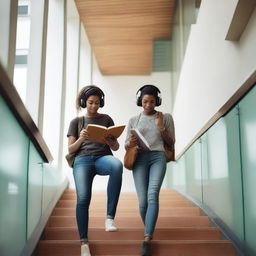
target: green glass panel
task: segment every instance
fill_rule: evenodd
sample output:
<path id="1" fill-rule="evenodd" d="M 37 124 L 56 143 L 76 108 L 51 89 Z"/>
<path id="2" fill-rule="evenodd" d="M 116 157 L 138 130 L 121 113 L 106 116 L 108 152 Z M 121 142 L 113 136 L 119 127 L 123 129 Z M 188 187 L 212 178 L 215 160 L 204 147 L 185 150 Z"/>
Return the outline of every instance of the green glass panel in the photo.
<path id="1" fill-rule="evenodd" d="M 43 169 L 42 160 L 39 154 L 33 144 L 34 143 L 30 143 L 29 162 L 28 188 L 28 235 L 27 233 L 28 240 L 38 224 L 40 220 L 42 212 L 42 193 Z"/>
<path id="2" fill-rule="evenodd" d="M 255 198 L 256 192 L 256 151 L 255 147 L 256 143 L 256 116 L 255 112 L 256 106 L 256 87 L 239 103 L 240 111 L 240 118 L 241 140 L 241 148 L 242 162 L 243 176 L 244 198 L 245 224 L 245 237 L 246 247 L 251 250 L 256 254 L 256 245 L 255 241 L 256 233 L 256 202 Z"/>
<path id="3" fill-rule="evenodd" d="M 61 172 L 53 167 L 52 165 L 48 164 L 44 164 L 43 187 L 44 185 L 43 194 L 43 213 L 44 213 L 48 210 L 51 205 L 53 199 L 54 200 L 56 197 L 56 195 L 57 191 L 61 184 L 62 180 L 61 176 Z"/>
<path id="4" fill-rule="evenodd" d="M 186 170 L 186 188 L 187 194 L 201 203 L 202 201 L 202 183 L 201 162 L 201 145 L 200 140 L 194 143 L 185 154 Z"/>
<path id="5" fill-rule="evenodd" d="M 175 165 L 178 163 L 174 162 L 169 162 L 171 163 L 167 164 L 167 169 L 165 179 L 166 184 L 167 188 L 173 188 L 173 183 L 174 171 Z"/>
<path id="6" fill-rule="evenodd" d="M 185 159 L 184 154 L 173 166 L 173 178 L 172 182 L 173 184 L 173 188 L 183 193 L 186 193 L 186 170 Z"/>
<path id="7" fill-rule="evenodd" d="M 243 240 L 244 236 L 243 229 L 243 212 L 242 193 L 241 170 L 239 135 L 239 121 L 236 109 L 233 109 L 229 114 L 219 120 L 202 138 L 202 153 L 203 159 L 202 163 L 203 169 L 202 168 L 203 176 L 203 203 L 215 213 L 217 218 L 222 220 L 229 229 L 237 236 L 239 240 Z"/>
<path id="8" fill-rule="evenodd" d="M 0 207 L 0 245 L 1 255 L 8 256 L 18 256 L 26 244 L 26 220 L 27 198 L 27 174 L 28 156 L 29 140 L 21 127 L 17 122 L 15 118 L 3 99 L 0 94 L 0 139 L 1 143 L 0 148 Z"/>

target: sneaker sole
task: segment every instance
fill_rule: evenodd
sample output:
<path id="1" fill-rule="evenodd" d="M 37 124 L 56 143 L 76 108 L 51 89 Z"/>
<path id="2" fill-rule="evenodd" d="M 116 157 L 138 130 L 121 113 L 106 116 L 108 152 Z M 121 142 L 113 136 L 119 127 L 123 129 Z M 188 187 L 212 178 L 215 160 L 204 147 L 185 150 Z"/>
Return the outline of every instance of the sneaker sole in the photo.
<path id="1" fill-rule="evenodd" d="M 105 229 L 106 232 L 113 232 L 117 231 L 117 229 Z"/>

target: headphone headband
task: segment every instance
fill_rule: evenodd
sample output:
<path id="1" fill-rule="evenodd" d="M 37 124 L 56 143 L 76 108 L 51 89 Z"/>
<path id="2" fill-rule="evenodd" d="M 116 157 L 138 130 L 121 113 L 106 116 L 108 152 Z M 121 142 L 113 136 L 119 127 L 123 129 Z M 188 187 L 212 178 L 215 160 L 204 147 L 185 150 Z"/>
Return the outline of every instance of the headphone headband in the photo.
<path id="1" fill-rule="evenodd" d="M 137 92 L 136 95 L 136 103 L 138 106 L 142 106 L 142 102 L 143 90 L 146 90 L 144 89 L 148 88 L 155 92 L 154 94 L 150 92 L 150 93 L 147 94 L 154 95 L 156 98 L 156 106 L 160 106 L 162 101 L 160 89 L 153 85 L 148 84 L 150 85 L 146 85 L 142 86 Z M 143 93 L 146 94 L 148 93 Z"/>
<path id="2" fill-rule="evenodd" d="M 86 102 L 90 95 L 95 95 L 99 96 L 100 100 L 100 107 L 103 107 L 104 105 L 104 98 L 105 96 L 103 92 L 99 87 L 93 85 L 91 86 L 87 86 L 85 87 L 83 92 L 82 92 L 80 101 L 80 105 L 82 108 L 86 108 Z"/>

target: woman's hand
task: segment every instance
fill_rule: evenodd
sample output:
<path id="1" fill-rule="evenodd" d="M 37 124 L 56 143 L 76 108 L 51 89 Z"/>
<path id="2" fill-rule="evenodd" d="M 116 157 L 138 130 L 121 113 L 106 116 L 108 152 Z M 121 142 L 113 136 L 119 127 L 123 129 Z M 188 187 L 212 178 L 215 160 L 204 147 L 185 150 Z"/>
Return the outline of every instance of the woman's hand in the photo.
<path id="1" fill-rule="evenodd" d="M 82 129 L 80 133 L 79 139 L 82 139 L 82 141 L 88 140 L 88 131 L 86 129 Z"/>
<path id="2" fill-rule="evenodd" d="M 136 136 L 131 134 L 129 140 L 129 141 L 127 145 L 128 148 L 134 147 L 138 145 L 138 141 Z"/>
<path id="3" fill-rule="evenodd" d="M 107 144 L 111 147 L 112 147 L 116 144 L 117 140 L 114 136 L 110 135 L 109 135 L 105 137 L 104 138 L 104 139 L 106 143 Z"/>
<path id="4" fill-rule="evenodd" d="M 164 116 L 162 112 L 157 112 L 157 115 L 155 121 L 156 126 L 159 128 L 160 132 L 163 132 L 165 129 L 163 119 Z"/>
<path id="5" fill-rule="evenodd" d="M 110 135 L 109 135 L 105 137 L 104 138 L 104 139 L 106 143 L 107 144 L 108 144 L 111 149 L 115 151 L 116 150 L 119 148 L 119 144 L 117 140 L 114 136 Z"/>

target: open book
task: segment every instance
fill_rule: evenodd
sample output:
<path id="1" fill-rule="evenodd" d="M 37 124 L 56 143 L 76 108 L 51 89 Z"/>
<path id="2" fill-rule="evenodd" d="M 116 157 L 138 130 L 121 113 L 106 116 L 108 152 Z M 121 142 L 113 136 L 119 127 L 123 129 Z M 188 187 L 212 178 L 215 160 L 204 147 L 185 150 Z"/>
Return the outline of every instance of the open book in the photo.
<path id="1" fill-rule="evenodd" d="M 150 147 L 150 146 L 146 139 L 145 138 L 140 132 L 137 128 L 133 128 L 132 130 L 131 128 L 131 134 L 136 136 L 138 140 L 138 146 L 144 150 L 151 150 Z"/>
<path id="2" fill-rule="evenodd" d="M 104 126 L 93 124 L 88 124 L 86 129 L 87 129 L 89 137 L 88 140 L 99 143 L 101 143 L 105 144 L 104 137 L 111 135 L 117 138 L 121 135 L 125 127 L 125 125 L 115 126 L 106 127 Z"/>

